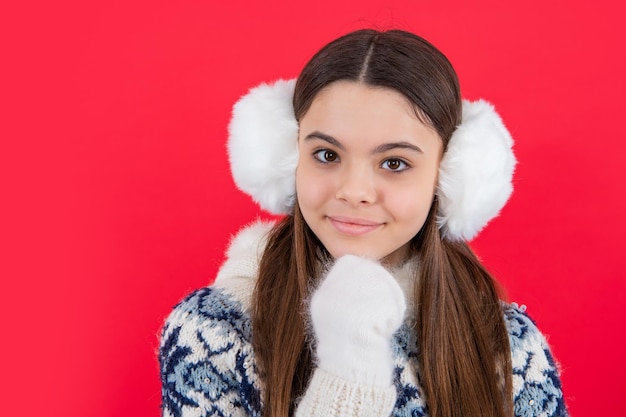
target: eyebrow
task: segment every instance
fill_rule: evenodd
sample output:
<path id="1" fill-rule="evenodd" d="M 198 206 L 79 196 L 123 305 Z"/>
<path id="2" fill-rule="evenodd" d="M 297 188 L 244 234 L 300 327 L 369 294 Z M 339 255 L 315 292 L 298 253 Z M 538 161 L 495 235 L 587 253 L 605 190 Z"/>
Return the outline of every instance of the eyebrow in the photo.
<path id="1" fill-rule="evenodd" d="M 406 149 L 414 151 L 420 153 L 424 152 L 417 146 L 408 142 L 404 141 L 395 142 L 383 144 L 375 148 L 374 153 L 383 153 L 391 150 L 400 149 Z"/>
<path id="2" fill-rule="evenodd" d="M 422 149 L 415 145 L 406 141 L 401 141 L 397 142 L 386 143 L 378 146 L 372 151 L 372 154 L 383 153 L 391 150 L 400 149 L 406 149 L 414 151 L 419 153 L 423 153 Z M 316 139 L 320 139 L 340 149 L 345 151 L 344 147 L 338 140 L 331 136 L 318 131 L 314 131 L 306 136 L 304 139 L 306 141 Z"/>
<path id="3" fill-rule="evenodd" d="M 306 136 L 304 139 L 306 141 L 316 139 L 320 139 L 325 141 L 334 146 L 335 146 L 341 150 L 345 150 L 344 146 L 336 139 L 331 136 L 322 133 L 318 131 L 314 131 Z"/>

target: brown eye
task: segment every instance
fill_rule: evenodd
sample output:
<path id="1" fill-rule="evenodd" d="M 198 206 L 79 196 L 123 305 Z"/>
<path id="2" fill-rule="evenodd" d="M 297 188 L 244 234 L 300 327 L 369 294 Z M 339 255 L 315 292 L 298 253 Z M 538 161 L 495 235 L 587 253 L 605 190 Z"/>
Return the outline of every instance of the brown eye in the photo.
<path id="1" fill-rule="evenodd" d="M 336 160 L 336 156 L 337 157 L 335 153 L 331 151 L 325 151 L 324 155 L 324 159 L 327 161 L 331 162 Z"/>
<path id="2" fill-rule="evenodd" d="M 395 160 L 389 160 L 387 164 L 389 168 L 393 170 L 397 170 L 400 166 L 400 165 L 399 161 Z"/>
<path id="3" fill-rule="evenodd" d="M 317 151 L 314 153 L 314 157 L 319 161 L 323 163 L 325 163 L 336 162 L 338 159 L 338 155 L 334 152 L 330 150 L 326 149 L 322 149 L 322 150 Z"/>
<path id="4" fill-rule="evenodd" d="M 390 171 L 394 171 L 398 172 L 403 171 L 408 168 L 408 164 L 403 161 L 399 159 L 388 159 L 383 162 L 383 168 Z"/>

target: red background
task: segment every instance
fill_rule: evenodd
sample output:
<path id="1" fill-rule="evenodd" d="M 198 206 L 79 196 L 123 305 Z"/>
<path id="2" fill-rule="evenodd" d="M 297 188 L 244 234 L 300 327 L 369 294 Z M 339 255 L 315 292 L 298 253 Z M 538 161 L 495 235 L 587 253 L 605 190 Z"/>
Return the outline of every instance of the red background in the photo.
<path id="1" fill-rule="evenodd" d="M 625 26 L 616 1 L 530 1 L 506 4 L 500 1 L 335 1 L 265 3 L 230 0 L 220 5 L 210 1 L 50 2 L 3 5 L 0 14 L 2 66 L 0 128 L 1 245 L 0 272 L 2 279 L 1 414 L 27 416 L 158 416 L 160 390 L 156 352 L 159 328 L 172 306 L 188 292 L 212 282 L 230 235 L 258 215 L 258 210 L 232 183 L 224 149 L 231 105 L 250 87 L 262 81 L 296 76 L 307 59 L 326 42 L 350 30 L 366 26 L 404 28 L 423 35 L 443 50 L 457 68 L 465 98 L 483 97 L 495 104 L 514 136 L 519 161 L 513 197 L 503 212 L 472 244 L 485 263 L 507 287 L 511 299 L 527 305 L 562 364 L 565 393 L 573 415 L 626 415 L 623 305 L 626 300 L 623 243 L 625 233 L 624 166 Z"/>

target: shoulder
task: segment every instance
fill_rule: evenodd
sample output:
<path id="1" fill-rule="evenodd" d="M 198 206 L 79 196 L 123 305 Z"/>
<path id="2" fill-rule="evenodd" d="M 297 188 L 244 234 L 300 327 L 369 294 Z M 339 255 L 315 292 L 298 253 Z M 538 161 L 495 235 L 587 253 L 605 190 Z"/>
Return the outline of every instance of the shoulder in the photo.
<path id="1" fill-rule="evenodd" d="M 555 360 L 545 337 L 528 314 L 525 307 L 514 304 L 504 304 L 503 310 L 509 337 L 512 359 L 513 392 L 515 399 L 515 415 L 567 416 L 567 412 L 565 406 L 559 374 L 559 365 Z"/>
<path id="2" fill-rule="evenodd" d="M 163 394 L 163 408 L 175 414 L 175 410 L 225 410 L 238 403 L 241 409 L 258 410 L 260 406 L 260 390 L 251 342 L 251 326 L 249 317 L 243 310 L 240 303 L 222 290 L 208 287 L 199 290 L 191 294 L 178 304 L 167 319 L 162 333 L 159 356 Z"/>
<path id="3" fill-rule="evenodd" d="M 190 294 L 175 307 L 168 317 L 162 331 L 159 354 L 162 388 L 162 404 L 164 415 L 260 415 L 261 405 L 261 391 L 252 344 L 252 333 L 249 302 L 258 271 L 258 265 L 264 249 L 267 233 L 274 227 L 272 223 L 257 222 L 242 229 L 231 241 L 227 254 L 227 259 L 220 269 L 213 286 L 200 289 Z"/>
<path id="4" fill-rule="evenodd" d="M 247 292 L 251 292 L 255 284 L 259 261 L 264 245 L 264 237 L 271 228 L 272 224 L 257 222 L 242 229 L 231 241 L 227 254 L 227 259 L 220 269 L 215 282 L 212 286 L 200 289 L 190 294 L 177 304 L 166 320 L 163 328 L 161 340 L 161 353 L 163 358 L 176 358 L 195 352 L 205 357 L 219 358 L 223 362 L 227 362 L 235 358 L 233 352 L 251 343 L 251 321 L 249 313 Z"/>
<path id="5" fill-rule="evenodd" d="M 535 323 L 528 314 L 525 307 L 514 303 L 506 304 L 503 308 L 506 326 L 509 334 L 509 340 L 513 357 L 513 365 L 514 369 L 523 367 L 528 361 L 530 356 L 545 356 L 546 362 L 541 364 L 547 367 L 556 366 L 549 349 L 546 338 L 540 331 Z"/>
<path id="6" fill-rule="evenodd" d="M 212 363 L 220 363 L 223 370 L 231 371 L 236 369 L 236 357 L 251 344 L 251 322 L 249 317 L 243 310 L 240 304 L 229 295 L 218 289 L 208 287 L 196 291 L 188 296 L 175 307 L 167 319 L 162 332 L 160 349 L 162 365 L 166 372 L 178 372 L 182 370 L 174 368 L 190 358 L 210 358 Z"/>
<path id="7" fill-rule="evenodd" d="M 206 287 L 192 293 L 176 305 L 166 321 L 164 329 L 164 337 L 174 332 L 205 331 L 215 328 L 231 330 L 243 339 L 249 339 L 250 331 L 249 318 L 238 301 L 227 293 L 218 288 Z"/>
<path id="8" fill-rule="evenodd" d="M 219 271 L 215 281 L 212 287 L 222 289 L 240 302 L 245 310 L 249 310 L 251 296 L 257 279 L 259 264 L 265 248 L 268 235 L 274 226 L 273 222 L 256 221 L 240 230 L 231 240 L 229 247 L 226 253 L 226 259 Z"/>

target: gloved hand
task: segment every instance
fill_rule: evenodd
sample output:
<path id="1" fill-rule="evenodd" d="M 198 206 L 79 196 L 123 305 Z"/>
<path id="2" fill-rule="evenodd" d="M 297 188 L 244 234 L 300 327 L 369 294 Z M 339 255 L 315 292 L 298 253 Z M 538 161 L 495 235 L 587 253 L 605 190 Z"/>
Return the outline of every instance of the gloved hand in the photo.
<path id="1" fill-rule="evenodd" d="M 392 336 L 402 323 L 406 306 L 403 292 L 391 274 L 377 262 L 352 255 L 347 255 L 338 259 L 313 295 L 310 304 L 311 319 L 317 342 L 316 351 L 319 368 L 352 382 L 377 386 L 388 386 L 392 384 L 393 362 L 391 347 Z"/>

